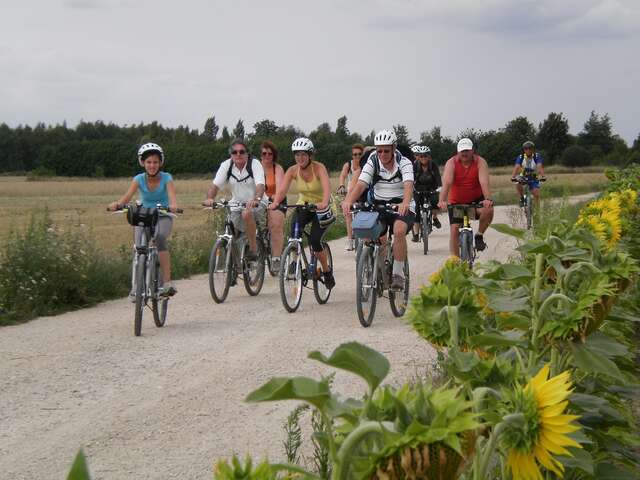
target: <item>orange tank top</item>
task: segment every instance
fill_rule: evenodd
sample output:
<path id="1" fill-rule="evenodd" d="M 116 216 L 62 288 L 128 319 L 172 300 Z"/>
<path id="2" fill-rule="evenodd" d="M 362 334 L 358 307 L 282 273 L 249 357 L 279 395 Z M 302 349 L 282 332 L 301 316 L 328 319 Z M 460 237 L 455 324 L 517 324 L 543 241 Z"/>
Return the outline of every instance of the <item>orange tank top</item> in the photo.
<path id="1" fill-rule="evenodd" d="M 452 204 L 469 203 L 480 199 L 483 195 L 479 179 L 478 155 L 474 155 L 471 164 L 467 167 L 463 166 L 457 155 L 454 158 L 454 177 L 452 186 L 449 194 L 448 203 Z"/>
<path id="2" fill-rule="evenodd" d="M 267 196 L 271 198 L 275 197 L 276 189 L 276 177 L 275 173 L 276 169 L 276 165 L 275 163 L 272 165 L 273 169 L 265 169 L 265 192 Z"/>

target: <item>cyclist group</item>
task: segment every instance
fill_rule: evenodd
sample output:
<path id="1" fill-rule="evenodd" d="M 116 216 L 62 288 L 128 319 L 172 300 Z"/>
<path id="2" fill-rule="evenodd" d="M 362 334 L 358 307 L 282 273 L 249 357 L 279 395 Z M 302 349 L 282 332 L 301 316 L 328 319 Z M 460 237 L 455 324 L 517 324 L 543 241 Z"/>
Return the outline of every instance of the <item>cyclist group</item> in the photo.
<path id="1" fill-rule="evenodd" d="M 464 137 L 457 143 L 457 154 L 447 160 L 441 177 L 428 146 L 414 144 L 409 151 L 399 146 L 394 131 L 382 130 L 375 135 L 373 148 L 357 144 L 351 148 L 351 161 L 344 164 L 340 175 L 338 194 L 347 195 L 341 204 L 348 231 L 346 250 L 355 249 L 351 208 L 357 202 L 394 205 L 394 211 L 381 212 L 379 219 L 383 228 L 381 239 L 390 228 L 394 236 L 391 290 L 402 290 L 405 284 L 403 265 L 407 257 L 406 235 L 412 230 L 412 240 L 417 241 L 419 212 L 423 205 L 430 205 L 433 215 L 433 227 L 442 228 L 437 214 L 446 211 L 451 204 L 475 204 L 479 227 L 474 239 L 475 249 L 482 252 L 486 247 L 483 234 L 491 223 L 494 215 L 487 161 L 475 152 L 473 142 Z M 212 206 L 219 191 L 228 186 L 232 195 L 231 202 L 246 205 L 232 207 L 231 220 L 235 228 L 246 235 L 249 247 L 246 260 L 257 260 L 257 234 L 269 230 L 271 245 L 271 266 L 278 271 L 284 240 L 284 223 L 287 206 L 287 193 L 292 183 L 296 185 L 298 193 L 297 205 L 314 205 L 314 209 L 295 209 L 296 223 L 299 228 L 311 223 L 309 242 L 322 267 L 323 283 L 329 290 L 335 286 L 335 279 L 322 245 L 323 236 L 334 220 L 329 174 L 325 166 L 314 158 L 314 145 L 310 139 L 302 137 L 295 140 L 291 147 L 296 163 L 285 171 L 278 161 L 277 147 L 270 141 L 262 142 L 259 160 L 251 157 L 245 140 L 234 140 L 229 150 L 230 158 L 222 162 L 216 173 L 203 205 Z M 177 210 L 175 186 L 171 175 L 163 171 L 165 157 L 163 149 L 155 143 L 146 143 L 138 149 L 138 163 L 145 171 L 134 177 L 126 193 L 107 207 L 111 210 L 121 209 L 138 192 L 142 207 L 152 209 L 160 205 L 169 213 Z M 516 158 L 511 180 L 524 177 L 536 201 L 539 197 L 538 173 L 544 176 L 543 163 L 532 142 L 523 143 L 523 153 Z M 171 282 L 170 261 L 167 243 L 172 227 L 171 215 L 159 216 L 155 230 L 155 238 L 162 275 L 161 296 L 172 296 L 178 291 Z M 450 254 L 459 255 L 458 230 L 462 222 L 449 209 L 450 229 Z M 515 186 L 521 199 L 524 191 L 521 181 Z M 135 227 L 136 244 L 143 231 L 142 227 Z"/>

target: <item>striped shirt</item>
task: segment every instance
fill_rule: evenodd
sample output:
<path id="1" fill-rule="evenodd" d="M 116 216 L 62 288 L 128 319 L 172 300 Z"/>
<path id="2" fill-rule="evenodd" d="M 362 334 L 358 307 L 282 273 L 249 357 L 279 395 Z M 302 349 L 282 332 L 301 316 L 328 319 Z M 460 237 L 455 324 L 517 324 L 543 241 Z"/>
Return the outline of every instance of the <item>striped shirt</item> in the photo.
<path id="1" fill-rule="evenodd" d="M 368 185 L 371 185 L 375 173 L 374 162 L 378 162 L 378 175 L 380 178 L 373 186 L 373 192 L 374 200 L 388 202 L 394 199 L 396 203 L 398 199 L 403 199 L 404 195 L 404 182 L 408 181 L 413 182 L 414 178 L 413 165 L 411 161 L 396 151 L 396 157 L 391 170 L 387 170 L 380 161 L 376 153 L 371 154 L 371 155 L 362 169 L 358 179 Z M 412 198 L 410 205 L 410 210 L 415 212 L 415 204 Z M 400 175 L 397 174 L 399 169 Z"/>

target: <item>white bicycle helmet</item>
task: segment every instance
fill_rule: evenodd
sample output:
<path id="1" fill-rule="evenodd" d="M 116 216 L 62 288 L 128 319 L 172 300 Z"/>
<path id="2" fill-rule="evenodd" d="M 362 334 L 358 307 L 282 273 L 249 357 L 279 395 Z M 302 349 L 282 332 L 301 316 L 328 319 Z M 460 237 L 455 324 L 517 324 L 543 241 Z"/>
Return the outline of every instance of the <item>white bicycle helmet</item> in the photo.
<path id="1" fill-rule="evenodd" d="M 138 154 L 138 159 L 140 166 L 144 166 L 144 163 L 142 159 L 143 155 L 147 152 L 155 152 L 159 154 L 161 161 L 161 165 L 164 165 L 164 153 L 162 148 L 158 145 L 154 143 L 146 143 L 139 147 Z"/>
<path id="2" fill-rule="evenodd" d="M 381 130 L 375 135 L 374 140 L 374 145 L 377 146 L 392 145 L 397 143 L 397 139 L 396 135 L 393 131 L 385 130 Z"/>
<path id="3" fill-rule="evenodd" d="M 427 146 L 420 145 L 416 144 L 411 147 L 411 151 L 415 154 L 430 154 L 430 148 Z"/>
<path id="4" fill-rule="evenodd" d="M 314 150 L 314 146 L 311 140 L 305 137 L 300 137 L 293 141 L 291 148 L 292 152 L 301 151 L 312 153 Z"/>

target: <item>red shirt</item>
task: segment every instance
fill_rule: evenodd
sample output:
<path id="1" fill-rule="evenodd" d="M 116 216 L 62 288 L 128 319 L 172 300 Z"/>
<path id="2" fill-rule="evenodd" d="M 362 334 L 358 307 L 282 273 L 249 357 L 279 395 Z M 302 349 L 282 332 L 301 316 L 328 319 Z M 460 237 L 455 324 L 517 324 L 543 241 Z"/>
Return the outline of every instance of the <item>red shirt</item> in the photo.
<path id="1" fill-rule="evenodd" d="M 451 158 L 454 163 L 454 176 L 452 185 L 449 193 L 448 200 L 448 204 L 464 204 L 473 202 L 481 198 L 483 194 L 479 179 L 479 169 L 478 165 L 479 161 L 482 157 L 474 154 L 470 165 L 466 168 L 461 162 L 458 155 Z"/>

